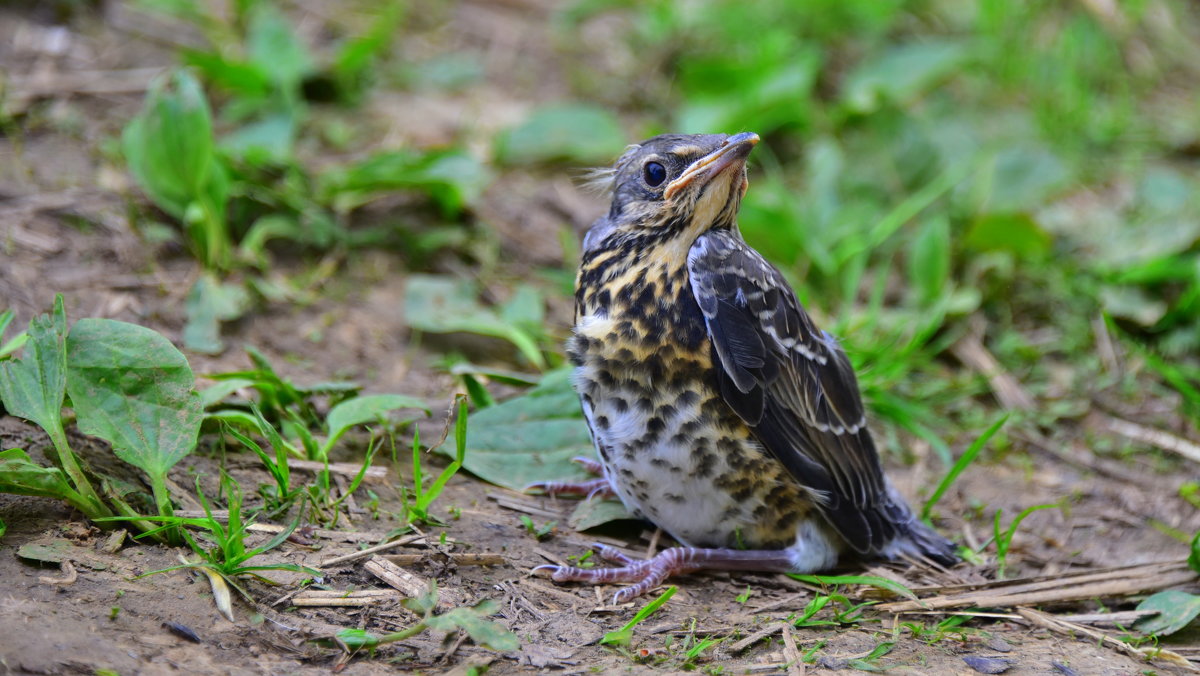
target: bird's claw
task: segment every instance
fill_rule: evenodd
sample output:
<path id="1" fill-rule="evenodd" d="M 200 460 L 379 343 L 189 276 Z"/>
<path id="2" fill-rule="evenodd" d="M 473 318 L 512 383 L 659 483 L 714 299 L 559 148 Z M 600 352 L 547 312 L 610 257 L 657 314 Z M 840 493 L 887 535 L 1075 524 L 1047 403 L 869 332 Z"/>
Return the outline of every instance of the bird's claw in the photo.
<path id="1" fill-rule="evenodd" d="M 589 499 L 596 497 L 615 497 L 616 495 L 612 485 L 603 474 L 603 466 L 596 460 L 582 456 L 576 456 L 571 461 L 581 464 L 587 472 L 600 476 L 595 479 L 577 482 L 565 481 L 546 481 L 530 483 L 523 487 L 523 492 L 528 493 L 536 491 L 549 496 L 564 495 L 574 495 L 583 496 Z"/>
<path id="2" fill-rule="evenodd" d="M 616 548 L 593 542 L 592 547 L 601 558 L 620 565 L 612 568 L 583 568 L 546 564 L 534 568 L 533 572 L 550 571 L 549 578 L 556 582 L 578 581 L 596 584 L 619 583 L 635 583 L 616 592 L 613 597 L 613 605 L 622 604 L 646 593 L 660 585 L 671 575 L 690 571 L 691 567 L 686 565 L 686 550 L 675 548 L 665 550 L 648 560 L 641 561 L 632 559 Z"/>

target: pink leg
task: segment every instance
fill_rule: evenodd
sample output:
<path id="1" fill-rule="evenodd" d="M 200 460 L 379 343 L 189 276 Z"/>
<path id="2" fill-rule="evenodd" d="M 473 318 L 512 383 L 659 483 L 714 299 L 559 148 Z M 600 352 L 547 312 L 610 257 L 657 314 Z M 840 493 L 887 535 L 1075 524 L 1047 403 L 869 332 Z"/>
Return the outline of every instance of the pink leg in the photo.
<path id="1" fill-rule="evenodd" d="M 615 497 L 615 492 L 607 479 L 602 476 L 596 479 L 578 482 L 556 481 L 548 481 L 531 483 L 524 488 L 524 492 L 539 491 L 550 496 L 563 495 L 576 495 L 590 497 Z M 587 472 L 594 474 L 603 474 L 602 465 L 597 461 L 584 457 L 576 457 L 571 460 L 582 465 Z"/>
<path id="2" fill-rule="evenodd" d="M 557 582 L 580 581 L 596 584 L 620 582 L 636 583 L 617 592 L 612 599 L 615 604 L 623 603 L 643 594 L 660 585 L 670 576 L 708 569 L 772 572 L 788 572 L 795 568 L 790 556 L 784 550 L 744 550 L 677 547 L 664 550 L 651 559 L 643 561 L 633 560 L 614 548 L 598 544 L 593 546 L 602 558 L 618 563 L 621 567 L 589 569 L 548 565 L 536 567 L 535 571 L 550 571 L 550 578 Z"/>

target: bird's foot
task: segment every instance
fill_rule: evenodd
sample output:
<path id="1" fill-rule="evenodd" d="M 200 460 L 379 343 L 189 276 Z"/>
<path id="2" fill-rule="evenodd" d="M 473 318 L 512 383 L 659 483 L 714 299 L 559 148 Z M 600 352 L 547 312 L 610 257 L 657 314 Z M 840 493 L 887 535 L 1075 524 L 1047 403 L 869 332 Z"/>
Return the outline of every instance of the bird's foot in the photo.
<path id="1" fill-rule="evenodd" d="M 534 571 L 548 571 L 555 582 L 578 581 L 599 584 L 622 582 L 635 583 L 615 593 L 613 600 L 614 604 L 624 603 L 643 594 L 660 585 L 670 576 L 708 569 L 717 569 L 774 572 L 787 572 L 795 568 L 791 557 L 785 550 L 743 550 L 676 547 L 664 550 L 648 560 L 639 561 L 632 559 L 613 547 L 594 543 L 593 548 L 601 558 L 620 565 L 614 568 L 583 568 L 549 565 L 538 566 Z"/>
<path id="2" fill-rule="evenodd" d="M 524 487 L 524 492 L 537 491 L 551 496 L 564 495 L 577 495 L 589 498 L 596 497 L 615 497 L 616 493 L 606 477 L 600 476 L 599 478 L 586 481 L 575 482 L 561 481 L 548 481 L 531 483 Z M 603 468 L 600 463 L 590 458 L 582 457 L 576 457 L 571 460 L 582 465 L 585 470 L 592 474 L 603 475 Z"/>

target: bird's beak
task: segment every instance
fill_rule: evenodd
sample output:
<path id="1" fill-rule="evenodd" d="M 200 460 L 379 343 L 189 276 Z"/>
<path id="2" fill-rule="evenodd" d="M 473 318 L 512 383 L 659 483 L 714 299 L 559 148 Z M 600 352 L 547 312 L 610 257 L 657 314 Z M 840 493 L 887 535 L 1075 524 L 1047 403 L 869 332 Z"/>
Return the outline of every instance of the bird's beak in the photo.
<path id="1" fill-rule="evenodd" d="M 668 185 L 664 192 L 664 198 L 669 200 L 676 194 L 693 183 L 705 184 L 729 168 L 743 166 L 750 152 L 760 139 L 755 132 L 743 132 L 728 138 L 720 148 L 694 162 L 677 178 Z"/>

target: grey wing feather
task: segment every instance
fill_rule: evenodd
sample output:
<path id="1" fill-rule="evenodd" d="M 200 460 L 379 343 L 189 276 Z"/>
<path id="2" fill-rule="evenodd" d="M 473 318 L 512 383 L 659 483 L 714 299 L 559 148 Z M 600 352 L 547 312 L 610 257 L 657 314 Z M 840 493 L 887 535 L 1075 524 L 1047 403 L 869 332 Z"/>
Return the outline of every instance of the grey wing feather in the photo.
<path id="1" fill-rule="evenodd" d="M 821 498 L 821 507 L 827 519 L 857 552 L 878 554 L 912 518 L 907 506 L 896 502 L 886 484 L 874 445 L 867 428 L 857 381 L 847 356 L 833 338 L 815 326 L 778 270 L 729 231 L 711 231 L 699 237 L 689 252 L 688 267 L 693 293 L 704 317 L 718 368 L 719 388 L 724 399 L 753 430 L 759 441 L 811 492 Z"/>

